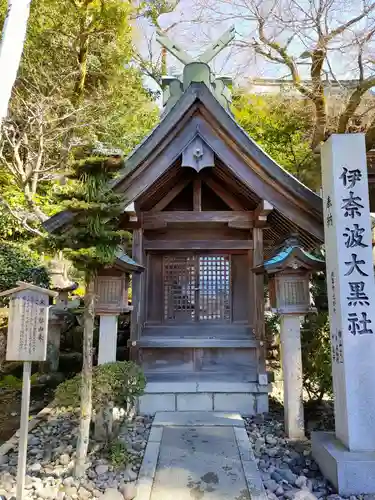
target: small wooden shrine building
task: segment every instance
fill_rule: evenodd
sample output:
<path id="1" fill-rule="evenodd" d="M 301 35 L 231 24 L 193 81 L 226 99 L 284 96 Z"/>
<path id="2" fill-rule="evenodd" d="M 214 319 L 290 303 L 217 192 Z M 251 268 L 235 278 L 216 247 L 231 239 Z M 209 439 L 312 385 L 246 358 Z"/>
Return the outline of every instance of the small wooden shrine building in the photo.
<path id="1" fill-rule="evenodd" d="M 298 234 L 301 245 L 307 250 L 315 249 L 323 240 L 322 199 L 302 184 L 271 159 L 237 124 L 229 111 L 230 97 L 225 78 L 215 78 L 207 64 L 218 51 L 210 48 L 195 62 L 176 45 L 161 37 L 161 43 L 185 64 L 183 79 L 171 78 L 164 79 L 164 112 L 160 123 L 126 160 L 123 173 L 114 186 L 115 191 L 122 193 L 127 206 L 121 226 L 133 232 L 133 259 L 146 270 L 133 276 L 132 301 L 131 353 L 144 369 L 148 380 L 146 395 L 141 398 L 141 411 L 145 413 L 166 410 L 196 410 L 239 411 L 250 413 L 266 411 L 268 402 L 268 384 L 265 363 L 264 324 L 264 276 L 253 272 L 282 245 L 291 234 Z"/>

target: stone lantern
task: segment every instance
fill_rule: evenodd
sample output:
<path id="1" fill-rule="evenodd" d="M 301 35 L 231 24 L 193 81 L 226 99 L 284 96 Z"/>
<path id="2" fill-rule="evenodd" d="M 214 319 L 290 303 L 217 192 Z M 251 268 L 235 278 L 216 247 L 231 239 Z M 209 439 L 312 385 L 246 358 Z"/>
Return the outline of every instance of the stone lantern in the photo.
<path id="1" fill-rule="evenodd" d="M 132 273 L 140 273 L 145 269 L 123 252 L 119 252 L 113 265 L 109 266 L 104 266 L 98 273 L 95 282 L 95 291 L 96 297 L 95 312 L 100 318 L 98 364 L 102 364 L 116 361 L 118 317 L 122 313 L 131 311 L 132 309 L 128 302 L 128 293 L 130 282 L 130 277 Z"/>
<path id="2" fill-rule="evenodd" d="M 271 311 L 280 315 L 280 335 L 284 393 L 284 405 L 286 434 L 291 439 L 301 439 L 305 438 L 303 407 L 303 377 L 301 353 L 300 324 L 306 314 L 315 310 L 312 306 L 309 285 L 311 272 L 325 269 L 325 261 L 304 250 L 295 237 L 287 240 L 282 248 L 272 257 L 254 271 L 267 273 L 269 277 L 269 292 Z"/>

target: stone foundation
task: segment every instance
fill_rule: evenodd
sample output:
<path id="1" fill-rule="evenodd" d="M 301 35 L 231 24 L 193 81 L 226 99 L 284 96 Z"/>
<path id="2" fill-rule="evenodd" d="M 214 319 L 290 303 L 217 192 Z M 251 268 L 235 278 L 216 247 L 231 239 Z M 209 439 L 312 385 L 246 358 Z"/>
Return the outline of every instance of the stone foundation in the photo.
<path id="1" fill-rule="evenodd" d="M 375 452 L 351 452 L 337 439 L 333 433 L 323 432 L 314 432 L 312 435 L 312 454 L 315 460 L 318 464 L 323 474 L 335 487 L 341 496 L 345 496 L 367 494 L 375 494 Z"/>
<path id="2" fill-rule="evenodd" d="M 141 415 L 152 414 L 157 412 L 198 411 L 237 412 L 243 415 L 248 416 L 268 412 L 268 393 L 271 387 L 254 383 L 196 382 L 149 382 L 146 387 L 144 395 L 139 398 L 139 411 Z"/>

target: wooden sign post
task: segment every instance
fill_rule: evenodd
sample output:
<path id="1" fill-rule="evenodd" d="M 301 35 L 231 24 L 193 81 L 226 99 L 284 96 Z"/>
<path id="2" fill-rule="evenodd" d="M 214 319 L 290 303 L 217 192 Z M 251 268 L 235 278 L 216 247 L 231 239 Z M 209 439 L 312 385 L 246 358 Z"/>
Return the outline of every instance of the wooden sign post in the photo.
<path id="1" fill-rule="evenodd" d="M 19 287 L 0 293 L 0 297 L 10 295 L 6 361 L 23 361 L 23 377 L 20 431 L 18 457 L 17 484 L 16 499 L 24 500 L 24 489 L 26 470 L 28 426 L 29 412 L 31 365 L 33 361 L 45 361 L 47 352 L 48 317 L 49 303 L 49 297 L 57 297 L 57 293 L 28 283 L 16 282 Z"/>

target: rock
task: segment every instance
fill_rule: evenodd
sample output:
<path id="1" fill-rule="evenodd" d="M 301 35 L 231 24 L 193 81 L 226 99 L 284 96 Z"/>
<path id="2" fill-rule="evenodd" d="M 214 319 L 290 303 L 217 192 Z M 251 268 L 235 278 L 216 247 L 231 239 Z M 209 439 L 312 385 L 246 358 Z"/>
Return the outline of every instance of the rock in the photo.
<path id="1" fill-rule="evenodd" d="M 28 467 L 29 471 L 34 472 L 38 472 L 42 469 L 42 465 L 39 463 L 37 462 L 32 464 Z"/>
<path id="2" fill-rule="evenodd" d="M 325 489 L 321 489 L 314 491 L 315 496 L 319 499 L 325 497 L 327 494 L 327 490 Z"/>
<path id="3" fill-rule="evenodd" d="M 124 500 L 123 494 L 116 489 L 111 488 L 107 488 L 105 492 L 100 498 L 100 500 Z"/>
<path id="4" fill-rule="evenodd" d="M 80 499 L 88 499 L 92 496 L 90 491 L 89 491 L 85 488 L 81 486 L 78 491 L 79 500 Z"/>
<path id="5" fill-rule="evenodd" d="M 71 476 L 64 478 L 63 483 L 66 486 L 73 486 L 75 482 L 75 479 Z"/>
<path id="6" fill-rule="evenodd" d="M 99 476 L 103 475 L 107 473 L 109 468 L 108 465 L 102 464 L 103 465 L 98 465 L 95 467 L 95 471 L 98 476 Z"/>
<path id="7" fill-rule="evenodd" d="M 295 494 L 299 491 L 294 488 L 290 490 L 284 492 L 284 498 L 288 500 L 293 500 L 295 496 Z"/>
<path id="8" fill-rule="evenodd" d="M 272 447 L 274 448 L 270 448 L 266 450 L 266 452 L 270 457 L 274 457 L 279 454 L 279 448 L 277 447 Z"/>
<path id="9" fill-rule="evenodd" d="M 271 434 L 267 434 L 265 439 L 266 443 L 272 446 L 275 446 L 278 442 L 277 438 L 275 437 Z"/>
<path id="10" fill-rule="evenodd" d="M 303 489 L 301 488 L 306 488 L 307 486 L 308 479 L 304 476 L 300 476 L 295 480 L 295 484 L 298 488 Z"/>
<path id="11" fill-rule="evenodd" d="M 274 471 L 273 473 L 272 471 L 271 478 L 278 482 L 280 482 L 284 479 L 283 478 L 278 472 Z"/>
<path id="12" fill-rule="evenodd" d="M 9 456 L 7 455 L 1 455 L 0 458 L 0 466 L 3 465 L 7 465 L 9 462 Z"/>
<path id="13" fill-rule="evenodd" d="M 67 454 L 63 454 L 59 457 L 59 461 L 61 465 L 68 465 L 70 462 L 70 456 Z"/>
<path id="14" fill-rule="evenodd" d="M 264 487 L 268 490 L 274 493 L 278 488 L 279 486 L 277 482 L 271 479 L 269 480 L 264 482 Z"/>
<path id="15" fill-rule="evenodd" d="M 312 492 L 314 488 L 312 480 L 308 479 L 306 485 L 307 489 L 308 489 Z"/>
<path id="16" fill-rule="evenodd" d="M 96 478 L 96 474 L 94 470 L 90 469 L 87 471 L 87 475 L 89 479 L 94 479 Z"/>
<path id="17" fill-rule="evenodd" d="M 260 452 L 264 446 L 265 443 L 264 438 L 259 438 L 255 441 L 254 446 L 254 450 L 256 453 L 260 453 Z"/>
<path id="18" fill-rule="evenodd" d="M 300 490 L 296 492 L 294 496 L 294 500 L 316 500 L 317 498 L 314 494 L 307 490 Z"/>
<path id="19" fill-rule="evenodd" d="M 132 500 L 136 497 L 137 493 L 136 483 L 135 482 L 131 482 L 125 484 L 121 486 L 120 490 L 124 498 L 124 500 Z"/>
<path id="20" fill-rule="evenodd" d="M 275 494 L 270 491 L 266 491 L 267 496 L 268 500 L 278 500 L 278 498 Z"/>
<path id="21" fill-rule="evenodd" d="M 65 494 L 71 497 L 74 497 L 72 496 L 77 495 L 77 488 L 74 486 L 68 486 L 64 487 Z"/>
<path id="22" fill-rule="evenodd" d="M 283 495 L 284 494 L 284 490 L 282 486 L 280 484 L 279 486 L 275 492 L 276 495 L 279 496 Z"/>
<path id="23" fill-rule="evenodd" d="M 142 451 L 146 446 L 146 442 L 144 441 L 137 441 L 132 444 L 132 448 L 136 451 Z"/>
<path id="24" fill-rule="evenodd" d="M 54 486 L 50 486 L 48 485 L 37 489 L 36 492 L 39 497 L 43 499 L 49 499 L 56 500 L 58 492 L 58 488 Z"/>
<path id="25" fill-rule="evenodd" d="M 286 481 L 291 484 L 295 484 L 297 477 L 295 474 L 293 474 L 289 468 L 285 469 L 280 468 L 275 471 Z"/>
<path id="26" fill-rule="evenodd" d="M 124 480 L 130 482 L 134 481 L 137 479 L 138 475 L 129 467 L 127 467 L 124 473 Z"/>

